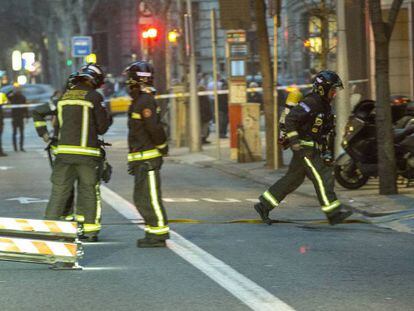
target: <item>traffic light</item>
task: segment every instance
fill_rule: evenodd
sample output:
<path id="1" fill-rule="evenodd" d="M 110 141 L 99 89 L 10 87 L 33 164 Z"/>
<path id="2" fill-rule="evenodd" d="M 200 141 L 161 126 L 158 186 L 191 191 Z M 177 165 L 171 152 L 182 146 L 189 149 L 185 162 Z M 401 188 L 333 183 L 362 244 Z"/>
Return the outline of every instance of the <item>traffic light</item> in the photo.
<path id="1" fill-rule="evenodd" d="M 180 35 L 178 31 L 174 29 L 174 30 L 169 31 L 168 34 L 168 41 L 171 43 L 176 43 L 179 36 Z"/>
<path id="2" fill-rule="evenodd" d="M 72 59 L 67 59 L 66 62 L 67 67 L 68 66 L 72 66 L 73 62 Z"/>
<path id="3" fill-rule="evenodd" d="M 304 47 L 309 48 L 312 46 L 311 41 L 308 39 L 303 42 L 304 46 Z"/>
<path id="4" fill-rule="evenodd" d="M 144 28 L 142 32 L 142 38 L 148 40 L 157 40 L 158 38 L 158 29 L 156 27 L 152 26 L 146 28 Z"/>

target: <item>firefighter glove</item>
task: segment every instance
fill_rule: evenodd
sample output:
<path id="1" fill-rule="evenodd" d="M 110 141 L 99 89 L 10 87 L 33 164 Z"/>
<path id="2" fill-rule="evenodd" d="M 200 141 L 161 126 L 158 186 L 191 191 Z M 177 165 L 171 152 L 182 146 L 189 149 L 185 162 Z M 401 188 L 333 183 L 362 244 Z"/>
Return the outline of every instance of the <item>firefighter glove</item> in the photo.
<path id="1" fill-rule="evenodd" d="M 42 138 L 45 143 L 49 143 L 51 140 L 51 139 L 48 133 L 44 133 L 46 134 L 43 134 Z"/>

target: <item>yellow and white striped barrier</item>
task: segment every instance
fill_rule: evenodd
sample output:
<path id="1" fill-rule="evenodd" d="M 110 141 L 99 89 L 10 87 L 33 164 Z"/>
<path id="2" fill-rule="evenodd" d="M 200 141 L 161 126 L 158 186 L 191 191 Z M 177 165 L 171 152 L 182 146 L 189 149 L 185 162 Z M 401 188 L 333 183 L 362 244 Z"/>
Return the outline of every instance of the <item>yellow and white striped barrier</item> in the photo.
<path id="1" fill-rule="evenodd" d="M 79 269 L 78 260 L 83 254 L 82 244 L 78 240 L 78 236 L 81 232 L 76 222 L 31 219 L 11 218 L 0 217 L 0 260 L 40 263 L 49 264 L 58 269 Z"/>
<path id="2" fill-rule="evenodd" d="M 0 233 L 12 233 L 17 234 L 42 235 L 58 237 L 71 238 L 76 239 L 78 233 L 78 226 L 76 222 L 61 221 L 43 220 L 30 219 L 10 218 L 4 218 L 0 217 Z"/>
<path id="3" fill-rule="evenodd" d="M 45 263 L 54 265 L 59 264 L 67 264 L 63 267 L 70 269 L 79 268 L 78 262 L 78 258 L 82 256 L 83 252 L 81 246 L 76 243 L 72 243 L 40 240 L 9 237 L 0 236 L 0 260 L 15 261 L 39 263 Z"/>

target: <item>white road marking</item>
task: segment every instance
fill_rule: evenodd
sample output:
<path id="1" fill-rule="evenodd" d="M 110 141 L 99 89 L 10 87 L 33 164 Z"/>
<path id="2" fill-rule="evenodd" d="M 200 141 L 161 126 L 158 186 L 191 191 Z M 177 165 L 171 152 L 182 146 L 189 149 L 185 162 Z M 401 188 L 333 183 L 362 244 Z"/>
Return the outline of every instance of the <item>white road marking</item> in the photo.
<path id="1" fill-rule="evenodd" d="M 241 201 L 237 199 L 228 198 L 224 199 L 216 199 L 206 198 L 202 198 L 202 200 L 213 203 L 240 203 Z"/>
<path id="2" fill-rule="evenodd" d="M 5 166 L 0 166 L 0 171 L 6 171 L 14 168 L 15 167 Z"/>
<path id="3" fill-rule="evenodd" d="M 189 241 L 174 231 L 170 231 L 171 237 L 167 244 L 169 248 L 192 265 L 198 269 L 241 301 L 253 310 L 262 311 L 272 311 L 276 310 L 281 311 L 294 311 L 294 309 L 264 289 L 223 262 Z M 105 186 L 101 186 L 102 199 L 122 215 L 128 219 L 142 219 L 135 206 Z M 140 229 L 145 227 L 139 224 Z"/>
<path id="4" fill-rule="evenodd" d="M 186 198 L 165 198 L 161 199 L 165 202 L 172 203 L 190 203 L 199 202 L 199 200 L 198 199 Z"/>
<path id="5" fill-rule="evenodd" d="M 208 198 L 173 198 L 167 197 L 169 198 L 162 198 L 163 201 L 169 203 L 193 203 L 202 201 L 212 203 L 240 203 L 245 201 L 255 203 L 260 203 L 259 199 L 255 198 L 248 198 L 244 199 L 240 198 L 241 199 L 229 198 L 222 199 Z M 284 204 L 287 202 L 284 200 L 279 203 Z"/>
<path id="6" fill-rule="evenodd" d="M 130 268 L 127 267 L 82 267 L 82 271 L 108 271 L 121 270 L 125 270 Z"/>
<path id="7" fill-rule="evenodd" d="M 91 246 L 91 245 L 95 246 L 110 245 L 126 245 L 126 243 L 120 242 L 81 242 L 83 246 L 84 245 Z"/>
<path id="8" fill-rule="evenodd" d="M 17 197 L 15 198 L 10 198 L 5 200 L 10 201 L 19 201 L 20 204 L 24 204 L 39 203 L 44 203 L 50 201 L 47 199 L 43 199 L 27 197 Z"/>

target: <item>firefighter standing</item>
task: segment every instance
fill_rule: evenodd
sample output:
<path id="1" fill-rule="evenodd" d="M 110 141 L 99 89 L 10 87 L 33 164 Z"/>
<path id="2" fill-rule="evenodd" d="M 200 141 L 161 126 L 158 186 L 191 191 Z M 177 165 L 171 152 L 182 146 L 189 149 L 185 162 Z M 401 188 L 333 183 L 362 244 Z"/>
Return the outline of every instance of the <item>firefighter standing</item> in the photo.
<path id="1" fill-rule="evenodd" d="M 259 197 L 260 203 L 256 203 L 254 207 L 264 222 L 270 225 L 272 223 L 268 213 L 274 208 L 290 193 L 296 189 L 303 183 L 306 175 L 313 183 L 323 211 L 327 217 L 330 224 L 334 225 L 340 223 L 352 214 L 352 212 L 344 210 L 334 191 L 334 178 L 332 168 L 328 163 L 332 158 L 332 145 L 327 148 L 329 135 L 334 131 L 334 116 L 332 112 L 331 102 L 336 94 L 336 90 L 343 88 L 342 82 L 337 74 L 331 71 L 321 71 L 314 80 L 312 93 L 308 95 L 297 105 L 293 107 L 287 115 L 285 121 L 286 135 L 289 140 L 289 145 L 294 153 L 287 173 Z"/>
<path id="2" fill-rule="evenodd" d="M 25 152 L 24 147 L 24 119 L 28 117 L 28 107 L 18 108 L 14 107 L 11 114 L 12 118 L 13 133 L 12 136 L 14 151 L 18 152 L 17 141 L 17 131 L 19 131 L 20 137 L 19 145 L 20 151 Z M 21 105 L 26 104 L 26 98 L 21 91 L 20 86 L 15 85 L 12 93 L 8 96 L 11 105 Z"/>
<path id="3" fill-rule="evenodd" d="M 137 247 L 166 247 L 165 241 L 169 238 L 169 229 L 167 215 L 161 199 L 160 174 L 160 170 L 163 162 L 163 155 L 168 154 L 168 148 L 165 131 L 159 117 L 159 109 L 154 98 L 153 76 L 154 74 L 152 65 L 146 62 L 139 61 L 133 63 L 124 70 L 127 77 L 126 83 L 129 93 L 132 98 L 132 103 L 129 109 L 128 118 L 128 125 L 129 131 L 128 138 L 129 150 L 128 159 L 129 173 L 135 176 L 134 191 L 134 202 L 138 210 L 145 220 L 145 238 L 137 240 Z"/>
<path id="4" fill-rule="evenodd" d="M 43 105 L 37 106 L 33 109 L 32 114 L 33 119 L 35 128 L 38 136 L 42 138 L 44 142 L 48 144 L 46 149 L 48 153 L 49 157 L 50 164 L 53 170 L 53 159 L 52 155 L 56 157 L 57 143 L 58 138 L 57 136 L 59 128 L 57 120 L 57 104 L 62 94 L 58 91 L 56 91 L 51 98 L 49 103 Z M 71 194 L 67 201 L 65 209 L 63 211 L 62 216 L 66 217 L 73 214 L 74 196 L 74 188 L 72 188 Z M 52 118 L 51 122 L 53 127 L 53 131 L 49 132 L 47 125 L 47 120 L 48 116 Z M 69 78 L 67 88 L 71 86 L 70 82 L 73 77 L 72 74 Z"/>
<path id="5" fill-rule="evenodd" d="M 8 102 L 8 100 L 6 94 L 0 92 L 0 157 L 7 156 L 6 152 L 5 154 L 2 147 L 2 134 L 4 125 L 3 120 L 3 108 L 2 106 Z"/>
<path id="6" fill-rule="evenodd" d="M 73 219 L 83 224 L 84 235 L 82 238 L 92 242 L 96 240 L 101 227 L 100 221 L 101 217 L 100 178 L 99 174 L 103 159 L 97 135 L 103 135 L 108 129 L 111 124 L 111 119 L 106 109 L 102 106 L 103 98 L 96 90 L 104 83 L 104 74 L 101 68 L 94 64 L 89 64 L 82 67 L 73 79 L 73 86 L 66 90 L 57 104 L 58 128 L 57 154 L 52 175 L 52 191 L 45 215 L 45 219 L 60 219 L 64 215 L 64 211 L 75 182 L 77 182 L 77 197 L 76 212 Z"/>

